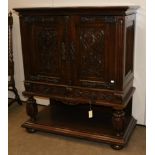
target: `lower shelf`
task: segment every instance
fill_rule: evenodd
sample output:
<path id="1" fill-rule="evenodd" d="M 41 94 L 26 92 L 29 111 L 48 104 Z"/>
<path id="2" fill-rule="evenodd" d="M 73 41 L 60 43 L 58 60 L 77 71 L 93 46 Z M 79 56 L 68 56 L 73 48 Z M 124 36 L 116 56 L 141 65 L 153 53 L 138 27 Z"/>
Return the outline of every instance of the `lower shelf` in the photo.
<path id="1" fill-rule="evenodd" d="M 56 105 L 51 105 L 53 106 L 47 107 L 45 109 L 38 113 L 37 120 L 34 122 L 30 120 L 27 121 L 21 126 L 28 129 L 34 131 L 33 129 L 37 130 L 42 131 L 59 134 L 76 137 L 96 141 L 108 143 L 112 145 L 118 145 L 123 146 L 127 143 L 132 132 L 136 124 L 136 120 L 131 116 L 126 119 L 126 127 L 122 136 L 120 137 L 115 136 L 112 125 L 111 120 L 111 111 L 100 108 L 97 107 L 93 109 L 94 113 L 94 117 L 90 119 L 87 115 L 89 110 L 88 107 L 80 106 L 57 105 Z"/>

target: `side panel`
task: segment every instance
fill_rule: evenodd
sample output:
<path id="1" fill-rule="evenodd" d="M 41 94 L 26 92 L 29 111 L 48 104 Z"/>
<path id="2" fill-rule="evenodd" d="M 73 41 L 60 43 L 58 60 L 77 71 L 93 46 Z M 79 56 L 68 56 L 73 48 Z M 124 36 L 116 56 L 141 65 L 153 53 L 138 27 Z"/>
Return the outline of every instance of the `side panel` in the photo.
<path id="1" fill-rule="evenodd" d="M 129 15 L 131 16 L 127 16 L 125 20 L 126 21 L 125 24 L 125 49 L 124 62 L 125 60 L 124 65 L 124 89 L 128 83 L 133 80 L 134 64 L 134 40 L 135 36 L 134 38 L 135 32 L 135 15 Z"/>

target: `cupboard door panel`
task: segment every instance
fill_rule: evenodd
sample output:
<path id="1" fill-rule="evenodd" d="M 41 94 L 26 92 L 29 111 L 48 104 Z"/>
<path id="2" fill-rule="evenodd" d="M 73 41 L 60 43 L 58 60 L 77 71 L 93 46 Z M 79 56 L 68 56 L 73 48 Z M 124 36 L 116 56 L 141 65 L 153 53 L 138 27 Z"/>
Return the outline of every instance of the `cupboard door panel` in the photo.
<path id="1" fill-rule="evenodd" d="M 81 86 L 91 87 L 98 88 L 103 88 L 114 89 L 115 81 L 115 50 L 113 46 L 115 46 L 115 26 L 114 21 L 110 22 L 109 21 L 105 22 L 105 18 L 98 17 L 92 16 L 94 17 L 77 17 L 75 28 L 75 33 L 77 45 L 76 50 L 77 48 L 76 55 L 76 62 L 77 66 L 76 78 L 75 83 Z M 109 40 L 111 40 L 110 43 L 112 45 L 109 45 Z"/>
<path id="2" fill-rule="evenodd" d="M 88 27 L 80 27 L 79 38 L 79 50 L 82 51 L 82 55 L 80 57 L 80 71 L 79 71 L 81 79 L 89 79 L 104 80 L 104 69 L 105 71 L 104 62 L 104 56 L 105 58 L 103 51 L 105 46 L 104 43 L 104 27 L 101 27 L 97 29 L 96 30 L 95 25 L 92 25 Z"/>
<path id="3" fill-rule="evenodd" d="M 26 36 L 27 41 L 23 41 L 27 43 L 23 51 L 26 53 L 27 51 L 31 57 L 27 57 L 24 59 L 30 59 L 25 61 L 30 63 L 26 65 L 31 65 L 27 68 L 31 68 L 31 69 L 26 77 L 30 80 L 40 81 L 45 82 L 57 83 L 61 84 L 66 82 L 65 73 L 67 76 L 67 71 L 65 71 L 65 67 L 66 67 L 65 61 L 63 61 L 64 55 L 64 51 L 66 47 L 64 47 L 65 43 L 65 26 L 63 26 L 63 24 L 65 25 L 65 16 L 36 16 L 38 17 L 32 16 L 28 21 L 28 17 L 24 17 L 23 22 L 27 23 L 25 27 L 25 32 L 29 32 L 23 36 Z M 26 50 L 26 46 L 30 46 L 29 50 Z M 25 38 L 22 39 L 25 40 Z"/>

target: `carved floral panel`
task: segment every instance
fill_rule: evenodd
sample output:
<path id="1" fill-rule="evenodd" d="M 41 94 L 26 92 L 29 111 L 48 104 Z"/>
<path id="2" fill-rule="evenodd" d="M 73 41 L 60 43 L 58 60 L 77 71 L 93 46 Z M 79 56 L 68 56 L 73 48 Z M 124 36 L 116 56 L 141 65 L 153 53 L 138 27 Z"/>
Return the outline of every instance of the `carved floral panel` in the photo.
<path id="1" fill-rule="evenodd" d="M 37 52 L 39 63 L 39 71 L 42 73 L 47 73 L 55 76 L 59 74 L 59 58 L 58 45 L 58 41 L 57 37 L 58 33 L 57 31 L 51 28 L 43 28 L 38 32 L 37 33 L 37 38 L 36 43 L 38 47 L 38 54 Z"/>
<path id="2" fill-rule="evenodd" d="M 80 46 L 80 52 L 82 52 L 81 57 L 81 76 L 84 77 L 103 77 L 104 73 L 104 36 L 104 30 L 103 28 L 85 27 L 81 27 L 79 33 L 80 31 L 80 40 L 79 38 Z"/>

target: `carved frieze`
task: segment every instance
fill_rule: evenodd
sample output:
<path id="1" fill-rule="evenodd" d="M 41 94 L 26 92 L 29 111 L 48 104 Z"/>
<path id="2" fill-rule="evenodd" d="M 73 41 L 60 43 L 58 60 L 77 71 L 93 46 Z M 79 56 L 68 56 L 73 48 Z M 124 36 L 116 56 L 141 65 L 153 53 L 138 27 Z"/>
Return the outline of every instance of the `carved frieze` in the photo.
<path id="1" fill-rule="evenodd" d="M 84 22 L 95 22 L 96 21 L 108 23 L 115 23 L 116 21 L 116 17 L 114 16 L 83 16 L 82 18 L 81 16 L 81 21 Z"/>
<path id="2" fill-rule="evenodd" d="M 118 102 L 121 102 L 121 97 L 115 95 L 111 93 L 106 93 L 104 92 L 91 90 L 91 91 L 80 89 L 69 87 L 50 86 L 49 86 L 41 84 L 37 84 L 28 82 L 25 82 L 25 87 L 26 91 L 32 92 L 34 93 L 47 95 L 58 96 L 63 97 L 67 99 L 68 98 L 78 99 L 79 98 L 85 99 L 89 101 L 93 98 L 95 101 L 100 100 L 108 101 L 112 101 L 114 100 Z"/>
<path id="3" fill-rule="evenodd" d="M 23 22 L 28 23 L 41 23 L 45 24 L 53 22 L 57 20 L 58 19 L 52 16 L 22 16 L 22 18 Z"/>

